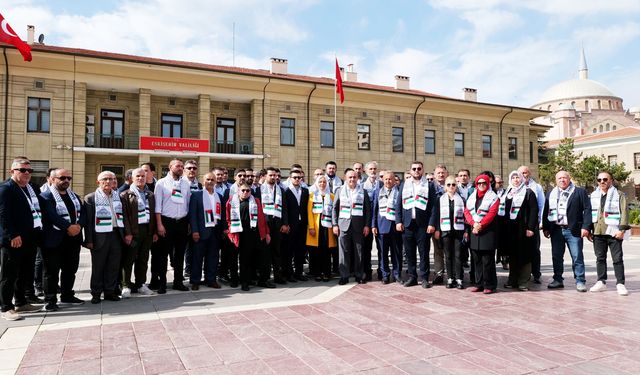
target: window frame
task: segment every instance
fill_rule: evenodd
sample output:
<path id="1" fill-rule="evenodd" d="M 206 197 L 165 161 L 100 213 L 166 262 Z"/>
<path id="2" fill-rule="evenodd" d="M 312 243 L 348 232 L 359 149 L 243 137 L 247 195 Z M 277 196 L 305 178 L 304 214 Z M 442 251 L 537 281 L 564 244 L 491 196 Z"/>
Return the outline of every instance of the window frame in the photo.
<path id="1" fill-rule="evenodd" d="M 424 153 L 427 154 L 432 155 L 436 154 L 436 130 L 430 129 L 425 129 L 424 132 Z M 433 151 L 432 152 L 428 152 L 427 143 L 428 140 L 432 142 Z M 430 137 L 426 134 L 429 132 L 432 133 L 432 137 Z"/>
<path id="2" fill-rule="evenodd" d="M 27 122 L 26 127 L 28 133 L 50 133 L 51 129 L 51 98 L 33 97 L 29 96 L 27 99 Z M 31 111 L 36 111 L 36 120 L 36 130 L 31 130 L 29 126 L 30 125 Z M 48 112 L 48 117 L 47 130 L 43 130 L 43 123 L 42 118 L 43 112 Z M 32 99 L 34 100 L 38 100 L 38 107 L 32 107 L 30 103 Z M 48 108 L 44 108 L 42 105 L 42 101 L 48 101 Z"/>
<path id="3" fill-rule="evenodd" d="M 482 154 L 483 158 L 492 158 L 492 135 L 484 134 L 482 136 Z M 486 154 L 485 153 L 485 145 L 488 145 L 488 155 Z M 486 137 L 488 137 L 488 142 L 486 142 Z"/>
<path id="4" fill-rule="evenodd" d="M 160 130 L 161 137 L 166 138 L 183 138 L 184 132 L 184 116 L 181 114 L 161 113 L 160 122 L 161 129 Z M 179 117 L 181 121 L 165 120 L 165 116 Z M 165 136 L 165 125 L 169 125 L 170 136 Z M 179 136 L 175 136 L 174 132 L 176 124 L 179 126 Z"/>
<path id="5" fill-rule="evenodd" d="M 295 146 L 296 141 L 295 132 L 296 119 L 289 117 L 280 117 L 280 146 Z M 291 131 L 291 142 L 289 143 L 283 142 L 283 130 Z M 291 126 L 285 124 L 285 122 L 290 122 Z"/>
<path id="6" fill-rule="evenodd" d="M 518 160 L 518 151 L 517 149 L 518 145 L 518 141 L 517 137 L 508 137 L 508 156 L 509 160 Z"/>
<path id="7" fill-rule="evenodd" d="M 371 125 L 367 124 L 358 124 L 356 125 L 357 135 L 357 149 L 360 150 L 370 150 L 371 148 Z M 365 134 L 366 136 L 366 146 L 361 146 L 361 134 L 362 136 L 362 141 L 364 142 Z M 366 131 L 361 131 L 361 127 L 366 127 Z"/>
<path id="8" fill-rule="evenodd" d="M 125 111 L 118 109 L 100 109 L 100 126 L 99 141 L 100 147 L 111 148 L 124 148 L 126 130 L 125 127 Z M 122 121 L 121 134 L 115 134 L 115 121 Z M 104 125 L 105 120 L 110 122 L 109 125 L 110 133 L 104 133 L 105 123 Z M 109 115 L 105 115 L 105 113 L 117 113 L 121 114 L 121 117 L 117 117 Z M 103 144 L 110 144 L 106 146 Z"/>
<path id="9" fill-rule="evenodd" d="M 464 137 L 465 139 L 465 133 L 459 132 L 454 132 L 454 156 L 460 156 L 464 157 L 465 155 L 465 142 Z M 461 153 L 458 153 L 458 142 L 460 142 L 461 147 Z M 461 136 L 461 139 L 457 139 L 458 136 Z"/>
<path id="10" fill-rule="evenodd" d="M 323 148 L 335 148 L 335 125 L 334 121 L 329 121 L 321 120 L 320 123 L 320 147 Z M 322 143 L 323 137 L 323 133 L 328 133 L 326 132 L 330 132 L 331 136 L 331 143 L 330 145 L 326 145 Z M 331 129 L 323 129 L 323 124 L 329 124 L 331 125 Z"/>
<path id="11" fill-rule="evenodd" d="M 634 169 L 639 170 L 640 170 L 640 152 L 633 154 L 634 160 Z"/>
<path id="12" fill-rule="evenodd" d="M 402 127 L 392 127 L 391 131 L 392 139 L 392 152 L 397 153 L 403 153 L 404 151 L 404 128 Z M 400 146 L 401 147 L 397 148 L 396 147 L 394 140 L 399 136 L 400 138 Z M 395 130 L 396 131 L 398 130 L 400 131 L 400 135 L 394 134 Z"/>

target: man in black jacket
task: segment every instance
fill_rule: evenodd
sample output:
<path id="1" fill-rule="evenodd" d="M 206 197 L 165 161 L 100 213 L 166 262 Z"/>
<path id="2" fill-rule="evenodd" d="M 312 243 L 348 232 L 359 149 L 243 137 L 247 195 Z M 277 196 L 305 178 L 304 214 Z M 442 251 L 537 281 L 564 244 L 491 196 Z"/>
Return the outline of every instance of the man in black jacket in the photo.
<path id="1" fill-rule="evenodd" d="M 13 160 L 11 168 L 11 178 L 0 185 L 0 226 L 2 230 L 2 238 L 0 276 L 0 302 L 3 318 L 10 321 L 24 319 L 19 313 L 37 311 L 42 308 L 28 303 L 25 297 L 25 289 L 28 283 L 33 281 L 36 250 L 42 236 L 42 219 L 40 205 L 37 197 L 40 192 L 39 187 L 32 187 L 29 183 L 33 171 L 30 162 L 27 158 L 20 157 Z M 15 297 L 15 306 L 13 302 Z"/>
<path id="2" fill-rule="evenodd" d="M 553 289 L 564 287 L 562 274 L 564 269 L 563 259 L 566 244 L 571 256 L 577 292 L 586 292 L 585 268 L 583 256 L 583 238 L 588 237 L 592 226 L 591 215 L 591 202 L 584 188 L 577 187 L 572 183 L 570 174 L 565 171 L 561 171 L 556 174 L 556 187 L 548 194 L 545 204 L 543 216 L 543 232 L 546 238 L 551 238 L 553 267 L 554 271 L 553 280 L 547 287 Z"/>
<path id="3" fill-rule="evenodd" d="M 41 194 L 44 229 L 44 237 L 42 249 L 42 254 L 44 262 L 44 287 L 46 304 L 45 311 L 54 311 L 58 310 L 56 294 L 59 278 L 61 291 L 61 302 L 71 304 L 81 304 L 85 302 L 75 297 L 73 287 L 79 264 L 82 239 L 82 228 L 86 215 L 83 215 L 83 207 L 81 198 L 69 188 L 72 177 L 71 172 L 65 169 L 58 169 L 53 172 L 53 181 L 49 189 Z"/>
<path id="4" fill-rule="evenodd" d="M 283 256 L 283 275 L 289 282 L 303 281 L 307 281 L 307 277 L 303 273 L 303 268 L 307 251 L 305 242 L 308 219 L 307 212 L 307 208 L 309 196 L 309 190 L 301 185 L 303 175 L 300 170 L 292 170 L 289 177 L 289 184 L 288 188 L 285 192 L 285 198 L 287 207 L 289 230 L 286 242 L 286 252 Z M 292 258 L 296 270 L 292 273 Z"/>

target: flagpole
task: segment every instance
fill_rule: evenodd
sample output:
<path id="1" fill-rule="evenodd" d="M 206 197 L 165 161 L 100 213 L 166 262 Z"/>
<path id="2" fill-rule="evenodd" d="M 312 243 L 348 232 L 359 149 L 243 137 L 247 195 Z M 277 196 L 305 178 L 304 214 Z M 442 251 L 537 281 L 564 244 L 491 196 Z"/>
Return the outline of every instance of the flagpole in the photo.
<path id="1" fill-rule="evenodd" d="M 334 79 L 334 133 L 334 160 L 337 164 L 338 163 L 337 158 L 337 75 Z M 336 57 L 334 53 L 334 58 L 337 63 L 337 55 Z M 339 68 L 338 66 L 338 72 L 336 73 L 339 73 Z"/>

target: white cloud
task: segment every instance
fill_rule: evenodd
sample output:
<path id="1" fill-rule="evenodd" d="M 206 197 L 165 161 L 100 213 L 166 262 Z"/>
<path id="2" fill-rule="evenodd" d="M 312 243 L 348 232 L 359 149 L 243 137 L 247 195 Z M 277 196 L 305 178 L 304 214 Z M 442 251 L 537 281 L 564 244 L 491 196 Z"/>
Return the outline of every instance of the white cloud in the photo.
<path id="1" fill-rule="evenodd" d="M 520 16 L 515 13 L 507 11 L 499 10 L 479 9 L 481 10 L 464 11 L 461 17 L 473 25 L 473 31 L 471 35 L 474 44 L 481 43 L 485 41 L 492 36 L 503 30 L 522 25 L 524 23 Z"/>

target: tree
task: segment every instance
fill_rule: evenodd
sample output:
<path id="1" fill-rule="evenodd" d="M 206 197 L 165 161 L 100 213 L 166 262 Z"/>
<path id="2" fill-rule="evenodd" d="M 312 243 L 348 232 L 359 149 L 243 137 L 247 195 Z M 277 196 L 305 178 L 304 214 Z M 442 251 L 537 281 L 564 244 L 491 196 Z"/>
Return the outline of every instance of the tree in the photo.
<path id="1" fill-rule="evenodd" d="M 631 172 L 625 170 L 625 164 L 623 163 L 610 164 L 608 160 L 602 155 L 591 155 L 580 161 L 576 169 L 576 174 L 572 176 L 579 186 L 596 188 L 597 184 L 597 174 L 601 171 L 605 171 L 611 174 L 614 180 L 621 186 L 625 184 Z"/>
<path id="2" fill-rule="evenodd" d="M 582 157 L 582 153 L 575 155 L 574 152 L 574 142 L 571 138 L 566 138 L 561 141 L 556 150 L 546 150 L 548 162 L 539 166 L 540 183 L 545 187 L 553 186 L 555 183 L 555 177 L 556 173 L 562 170 L 569 172 L 572 176 L 575 172 L 575 169 L 579 159 Z"/>

